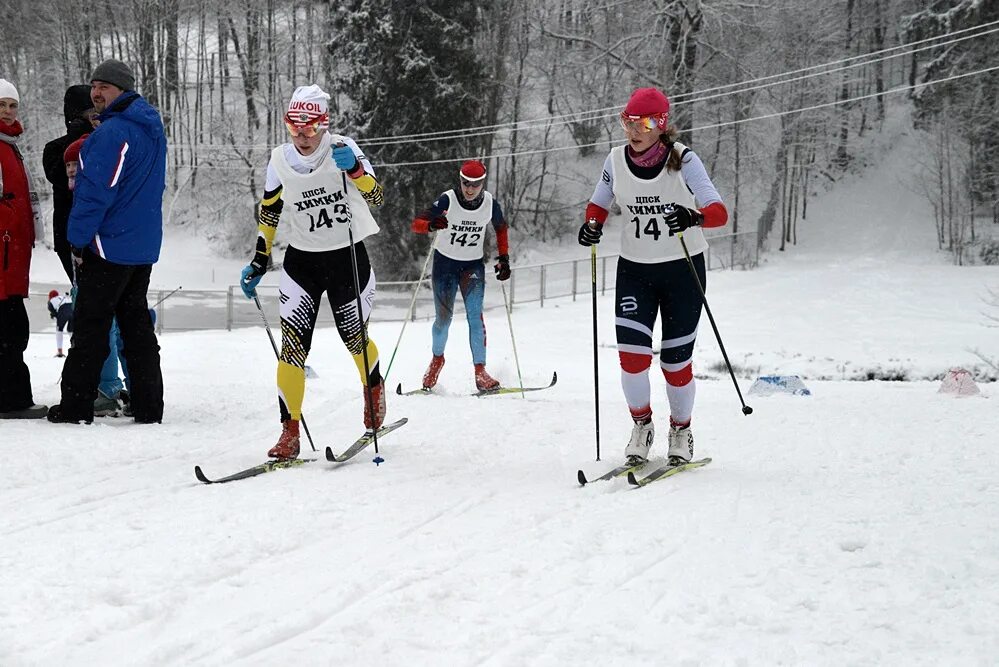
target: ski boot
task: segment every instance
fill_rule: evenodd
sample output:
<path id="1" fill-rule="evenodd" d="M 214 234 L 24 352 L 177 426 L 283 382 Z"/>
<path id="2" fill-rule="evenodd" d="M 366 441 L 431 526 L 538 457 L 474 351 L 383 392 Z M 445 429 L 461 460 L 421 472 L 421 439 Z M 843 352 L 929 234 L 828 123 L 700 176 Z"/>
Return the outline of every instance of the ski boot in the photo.
<path id="1" fill-rule="evenodd" d="M 437 356 L 433 356 L 429 366 L 423 377 L 422 386 L 424 390 L 430 390 L 436 385 L 441 370 L 445 361 L 444 355 Z"/>
<path id="2" fill-rule="evenodd" d="M 364 426 L 368 431 L 372 431 L 376 430 L 382 426 L 386 413 L 386 401 L 383 382 L 379 382 L 379 384 L 370 386 L 370 393 L 367 387 L 363 388 L 364 402 Z M 374 404 L 374 417 L 375 421 L 372 425 L 369 398 Z"/>
<path id="3" fill-rule="evenodd" d="M 690 462 L 693 457 L 693 449 L 694 443 L 692 433 L 690 429 L 690 423 L 684 424 L 678 424 L 671 419 L 670 424 L 668 458 L 668 465 L 673 466 L 680 465 Z"/>
<path id="4" fill-rule="evenodd" d="M 490 376 L 486 370 L 484 364 L 474 364 L 474 371 L 476 386 L 479 391 L 485 391 L 498 388 L 500 385 L 499 381 Z"/>
<path id="5" fill-rule="evenodd" d="M 631 436 L 625 451 L 625 455 L 628 463 L 634 465 L 647 461 L 649 452 L 654 440 L 655 429 L 651 417 L 643 421 L 635 421 Z"/>
<path id="6" fill-rule="evenodd" d="M 299 420 L 289 419 L 282 423 L 282 432 L 276 445 L 268 451 L 268 457 L 282 460 L 293 459 L 297 458 L 300 452 Z"/>

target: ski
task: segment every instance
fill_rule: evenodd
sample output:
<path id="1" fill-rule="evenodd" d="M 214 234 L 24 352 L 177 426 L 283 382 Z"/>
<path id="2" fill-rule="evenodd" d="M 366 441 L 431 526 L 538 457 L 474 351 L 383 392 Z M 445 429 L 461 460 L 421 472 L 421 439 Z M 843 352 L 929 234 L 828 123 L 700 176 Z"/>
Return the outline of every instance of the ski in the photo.
<path id="1" fill-rule="evenodd" d="M 525 387 L 522 389 L 519 387 L 499 387 L 492 389 L 480 390 L 470 394 L 470 396 L 479 397 L 502 395 L 519 394 L 522 392 L 531 392 L 549 389 L 557 383 L 557 372 L 553 372 L 552 378 L 549 384 L 543 386 Z M 432 389 L 421 388 L 407 391 L 403 391 L 401 383 L 397 385 L 396 393 L 403 396 L 420 395 L 435 395 Z"/>
<path id="2" fill-rule="evenodd" d="M 648 461 L 643 461 L 638 463 L 632 464 L 627 462 L 612 469 L 595 479 L 589 480 L 582 469 L 577 471 L 577 479 L 580 485 L 583 486 L 590 482 L 601 481 L 606 481 L 638 470 L 647 465 Z"/>
<path id="3" fill-rule="evenodd" d="M 325 449 L 325 457 L 327 461 L 335 463 L 342 463 L 354 457 L 374 441 L 374 432 L 368 430 L 340 455 L 336 455 L 330 446 Z M 403 418 L 390 424 L 384 425 L 378 429 L 377 434 L 379 438 L 386 434 L 399 428 L 408 422 L 408 418 Z"/>
<path id="4" fill-rule="evenodd" d="M 528 387 L 521 388 L 519 387 L 498 387 L 494 389 L 482 390 L 476 392 L 472 395 L 478 397 L 513 394 L 518 394 L 522 392 L 529 392 L 545 390 L 550 388 L 557 383 L 557 372 L 553 372 L 552 378 L 549 384 L 544 386 Z"/>
<path id="5" fill-rule="evenodd" d="M 685 471 L 701 467 L 711 462 L 712 458 L 706 458 L 678 465 L 665 465 L 658 468 L 642 478 L 636 478 L 634 472 L 628 472 L 628 482 L 634 486 L 641 487 L 653 482 L 679 473 Z"/>
<path id="6" fill-rule="evenodd" d="M 398 383 L 396 390 L 396 394 L 401 396 L 420 395 L 429 395 L 433 393 L 432 389 L 422 388 L 423 387 L 413 390 L 403 392 L 401 383 Z"/>
<path id="7" fill-rule="evenodd" d="M 201 482 L 205 484 L 217 484 L 246 479 L 276 470 L 300 466 L 318 460 L 313 458 L 307 459 L 295 459 L 275 460 L 269 461 L 218 479 L 209 479 L 203 472 L 200 466 L 196 465 L 194 470 L 196 478 Z"/>

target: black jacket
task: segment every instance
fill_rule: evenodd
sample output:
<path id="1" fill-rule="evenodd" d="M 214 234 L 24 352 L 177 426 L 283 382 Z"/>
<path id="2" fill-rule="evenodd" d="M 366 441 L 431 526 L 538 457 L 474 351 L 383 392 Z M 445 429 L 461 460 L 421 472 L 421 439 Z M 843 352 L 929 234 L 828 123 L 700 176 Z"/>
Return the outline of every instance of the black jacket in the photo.
<path id="1" fill-rule="evenodd" d="M 72 203 L 72 192 L 69 190 L 63 155 L 69 145 L 84 134 L 92 131 L 91 123 L 82 114 L 94 107 L 90 97 L 90 86 L 81 84 L 72 86 L 66 92 L 64 98 L 64 116 L 68 134 L 51 141 L 45 145 L 43 153 L 43 166 L 48 181 L 52 184 L 54 197 L 53 224 L 54 244 L 57 251 L 64 247 L 68 251 L 66 240 L 67 223 Z"/>

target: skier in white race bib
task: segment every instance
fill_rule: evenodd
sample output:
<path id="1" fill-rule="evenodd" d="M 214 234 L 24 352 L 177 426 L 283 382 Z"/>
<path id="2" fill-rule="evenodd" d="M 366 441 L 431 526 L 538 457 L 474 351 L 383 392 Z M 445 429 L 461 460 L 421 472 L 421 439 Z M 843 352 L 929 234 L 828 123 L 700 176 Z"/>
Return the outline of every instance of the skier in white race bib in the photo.
<path id="1" fill-rule="evenodd" d="M 241 274 L 241 286 L 247 298 L 255 297 L 255 288 L 266 271 L 279 221 L 283 214 L 290 227 L 290 244 L 285 254 L 280 282 L 281 351 L 276 371 L 282 432 L 276 445 L 267 454 L 276 459 L 295 459 L 301 450 L 299 430 L 305 387 L 305 366 L 323 292 L 327 294 L 338 332 L 358 368 L 365 405 L 363 415 L 365 429 L 379 429 L 384 419 L 386 408 L 377 345 L 367 337 L 368 375 L 365 371 L 362 327 L 366 328 L 374 299 L 376 282 L 363 241 L 380 230 L 368 208 L 383 203 L 383 187 L 375 180 L 372 166 L 353 139 L 329 132 L 328 95 L 317 84 L 296 88 L 284 119 L 292 140 L 271 151 L 260 209 L 255 256 Z M 358 312 L 347 220 L 351 223 L 363 313 Z M 374 407 L 372 420 L 367 387 Z"/>
<path id="2" fill-rule="evenodd" d="M 451 189 L 441 194 L 428 209 L 421 212 L 412 222 L 412 230 L 420 235 L 435 231 L 432 280 L 435 303 L 435 320 L 432 327 L 432 359 L 423 379 L 423 389 L 428 390 L 435 386 L 444 363 L 444 352 L 453 315 L 456 295 L 460 288 L 465 307 L 476 387 L 481 391 L 495 389 L 501 384 L 486 371 L 486 331 L 482 312 L 485 286 L 484 243 L 487 228 L 491 223 L 496 235 L 497 261 L 493 268 L 498 279 L 504 281 L 510 278 L 508 226 L 499 203 L 484 187 L 486 176 L 485 166 L 479 160 L 469 160 L 463 163 L 459 173 L 459 190 Z"/>
<path id="3" fill-rule="evenodd" d="M 631 464 L 647 460 L 654 438 L 649 371 L 653 355 L 653 329 L 657 315 L 661 316 L 662 330 L 660 365 L 667 383 L 666 392 L 670 410 L 668 459 L 673 466 L 693 459 L 693 437 L 690 426 L 696 392 L 691 360 L 703 301 L 676 234 L 682 234 L 701 285 L 705 285 L 704 249 L 708 248 L 701 227 L 723 227 L 729 214 L 698 156 L 690 149 L 675 140 L 679 131 L 669 123 L 669 99 L 656 88 L 635 89 L 620 117 L 627 142 L 612 149 L 605 161 L 601 177 L 588 204 L 577 241 L 584 247 L 599 243 L 612 204 L 616 201 L 622 212 L 613 222 L 621 225 L 621 255 L 617 265 L 615 319 L 623 391 L 634 423 L 625 454 Z"/>

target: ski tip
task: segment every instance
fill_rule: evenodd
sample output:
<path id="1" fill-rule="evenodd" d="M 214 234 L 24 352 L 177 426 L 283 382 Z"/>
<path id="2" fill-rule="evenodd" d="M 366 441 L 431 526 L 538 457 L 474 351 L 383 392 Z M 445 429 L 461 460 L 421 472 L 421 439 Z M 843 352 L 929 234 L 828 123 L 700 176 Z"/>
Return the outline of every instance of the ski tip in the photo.
<path id="1" fill-rule="evenodd" d="M 201 482 L 207 484 L 212 483 L 204 474 L 199 465 L 194 466 L 194 472 L 197 479 Z"/>
<path id="2" fill-rule="evenodd" d="M 640 486 L 639 482 L 635 475 L 633 471 L 628 471 L 627 477 L 629 484 L 635 486 Z"/>
<path id="3" fill-rule="evenodd" d="M 581 486 L 585 486 L 588 482 L 584 472 L 581 470 L 577 470 L 577 478 L 578 482 Z"/>
<path id="4" fill-rule="evenodd" d="M 551 382 L 549 386 L 554 386 L 557 382 L 557 372 L 553 372 L 553 374 Z"/>
<path id="5" fill-rule="evenodd" d="M 325 456 L 326 460 L 332 462 L 336 462 L 336 456 L 333 451 L 331 447 L 327 446 L 325 450 Z"/>
<path id="6" fill-rule="evenodd" d="M 398 383 L 396 389 L 396 394 L 398 395 L 402 395 L 403 393 L 401 383 Z"/>

